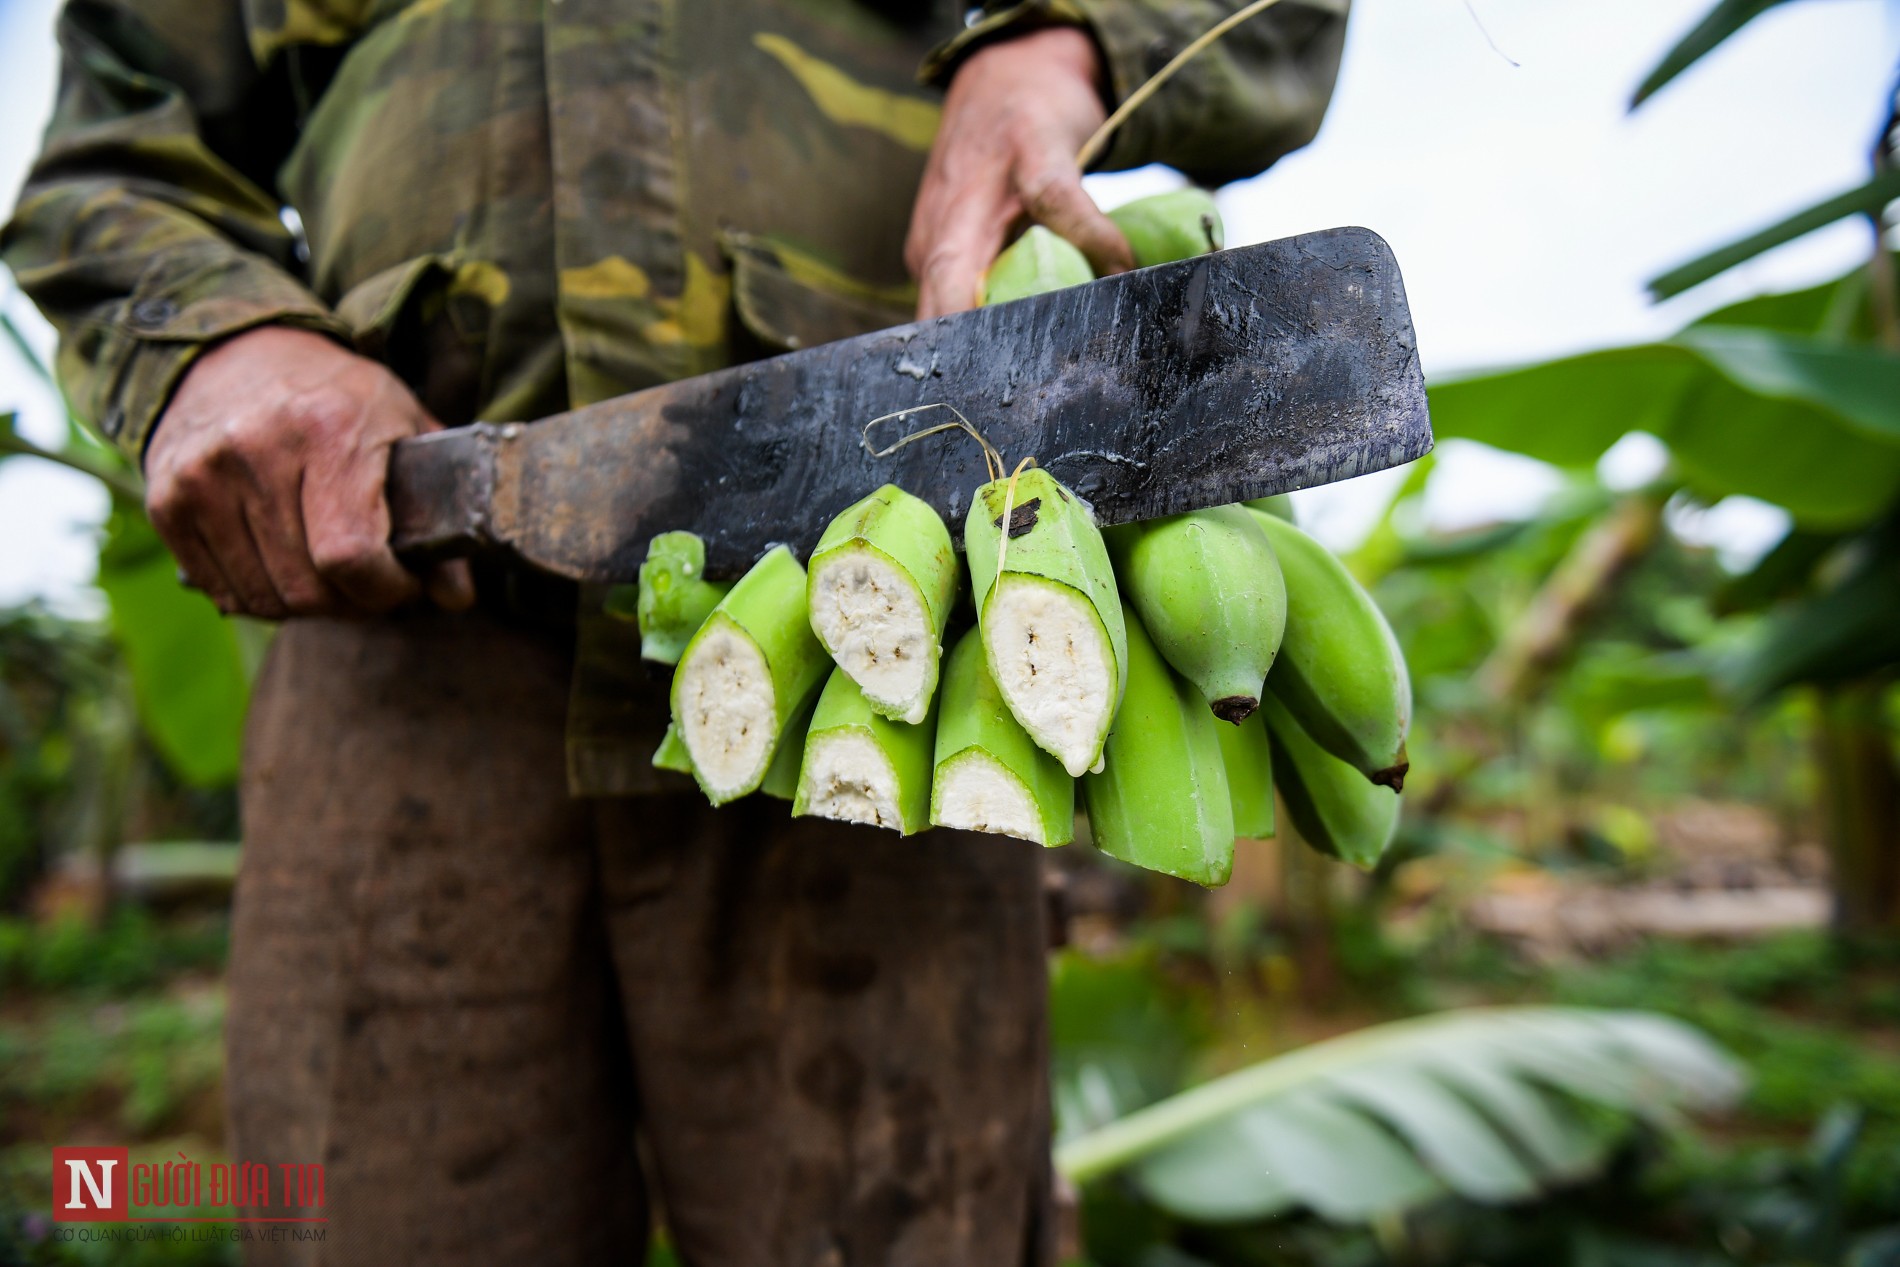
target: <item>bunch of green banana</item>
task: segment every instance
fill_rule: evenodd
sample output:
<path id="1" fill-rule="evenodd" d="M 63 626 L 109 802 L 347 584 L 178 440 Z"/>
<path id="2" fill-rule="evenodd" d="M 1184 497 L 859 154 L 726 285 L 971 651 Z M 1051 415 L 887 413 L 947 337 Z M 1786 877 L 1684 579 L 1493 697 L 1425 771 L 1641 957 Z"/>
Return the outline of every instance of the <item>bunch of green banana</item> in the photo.
<path id="1" fill-rule="evenodd" d="M 805 738 L 793 807 L 794 816 L 813 816 L 886 828 L 908 836 L 929 826 L 934 727 L 893 721 L 874 708 L 842 666 L 834 670 L 819 697 Z"/>
<path id="2" fill-rule="evenodd" d="M 1275 661 L 1287 621 L 1287 593 L 1273 549 L 1250 512 L 1239 506 L 1225 506 L 1111 528 L 1105 535 L 1120 587 L 1167 662 L 1197 687 L 1216 717 L 1238 724 L 1257 710 L 1262 685 Z"/>
<path id="3" fill-rule="evenodd" d="M 934 775 L 930 800 L 930 823 L 943 827 L 1008 835 L 1049 846 L 1067 844 L 1073 836 L 1075 782 L 1053 756 L 1039 748 L 1010 712 L 989 670 L 980 634 L 973 629 L 960 639 L 950 656 L 944 678 L 935 741 Z"/>
<path id="4" fill-rule="evenodd" d="M 959 568 L 949 531 L 936 511 L 916 496 L 887 484 L 845 510 L 830 523 L 810 558 L 808 589 L 811 628 L 828 653 L 863 693 L 868 705 L 881 715 L 916 725 L 924 719 L 937 689 L 942 637 L 959 584 Z"/>
<path id="5" fill-rule="evenodd" d="M 976 492 L 965 524 L 965 544 L 979 629 L 992 677 L 1012 714 L 1039 746 L 1056 757 L 1072 777 L 1100 767 L 1104 743 L 1121 698 L 1127 670 L 1127 633 L 1114 575 L 1101 534 L 1089 510 L 1072 492 L 1039 468 L 982 485 Z"/>
<path id="6" fill-rule="evenodd" d="M 677 658 L 673 723 L 653 762 L 692 773 L 714 804 L 757 790 L 794 800 L 794 812 L 916 833 L 931 825 L 1004 834 L 1051 846 L 1072 838 L 1078 777 L 1094 841 L 1106 854 L 1212 887 L 1230 876 L 1236 839 L 1272 836 L 1276 781 L 1296 829 L 1315 847 L 1362 867 L 1375 864 L 1396 832 L 1411 706 L 1409 681 L 1397 643 L 1375 604 L 1336 558 L 1294 525 L 1284 496 L 1100 531 L 1085 503 L 1045 471 L 1020 468 L 977 489 L 962 529 L 977 623 L 940 664 L 959 578 L 949 531 L 926 502 L 887 484 L 836 516 L 813 553 L 809 575 L 780 547 L 725 595 L 698 575 L 705 552 L 688 533 L 658 538 L 642 576 L 639 613 L 648 656 Z M 1220 249 L 1220 219 L 1208 194 L 1190 189 L 1129 204 L 1111 213 L 1144 267 Z M 1045 229 L 1031 228 L 988 271 L 984 302 L 1002 302 L 1090 280 L 1082 253 Z"/>
<path id="7" fill-rule="evenodd" d="M 1094 844 L 1103 852 L 1139 866 L 1212 887 L 1226 883 L 1232 871 L 1236 830 L 1218 724 L 1190 685 L 1170 669 L 1132 611 L 1125 613 L 1128 689 L 1108 739 L 1104 768 L 1081 781 Z"/>
<path id="8" fill-rule="evenodd" d="M 1094 276 L 1091 266 L 1080 250 L 1047 228 L 1034 224 L 999 255 L 986 272 L 983 285 L 982 304 L 986 306 L 1007 302 L 1092 281 Z"/>
<path id="9" fill-rule="evenodd" d="M 1287 599 L 1285 634 L 1267 687 L 1314 741 L 1376 783 L 1400 791 L 1408 766 L 1405 744 L 1412 708 L 1409 678 L 1398 642 L 1374 601 L 1329 550 L 1289 522 L 1261 512 L 1252 512 L 1273 546 L 1284 577 Z"/>
<path id="10" fill-rule="evenodd" d="M 694 532 L 676 531 L 659 534 L 650 542 L 647 557 L 639 569 L 634 613 L 642 636 L 641 658 L 667 664 L 676 664 L 688 641 L 731 587 L 704 580 L 705 544 Z M 620 586 L 608 601 L 609 614 L 622 615 Z"/>
<path id="11" fill-rule="evenodd" d="M 769 550 L 723 598 L 685 648 L 674 674 L 671 693 L 672 719 L 700 787 L 715 806 L 755 791 L 764 779 L 788 725 L 823 681 L 831 662 L 812 633 L 806 605 L 806 574 L 787 547 Z"/>
<path id="12" fill-rule="evenodd" d="M 1395 835 L 1399 819 L 1401 798 L 1397 793 L 1367 781 L 1356 768 L 1325 750 L 1301 725 L 1290 709 L 1279 699 L 1270 695 L 1263 707 L 1272 744 L 1274 768 L 1280 793 L 1299 836 L 1315 849 L 1367 870 L 1377 863 Z"/>
<path id="13" fill-rule="evenodd" d="M 1130 244 L 1137 267 L 1146 267 L 1181 260 L 1222 249 L 1224 235 L 1222 221 L 1213 196 L 1204 189 L 1190 187 L 1167 193 L 1136 199 L 1108 212 L 1108 218 L 1119 227 Z"/>

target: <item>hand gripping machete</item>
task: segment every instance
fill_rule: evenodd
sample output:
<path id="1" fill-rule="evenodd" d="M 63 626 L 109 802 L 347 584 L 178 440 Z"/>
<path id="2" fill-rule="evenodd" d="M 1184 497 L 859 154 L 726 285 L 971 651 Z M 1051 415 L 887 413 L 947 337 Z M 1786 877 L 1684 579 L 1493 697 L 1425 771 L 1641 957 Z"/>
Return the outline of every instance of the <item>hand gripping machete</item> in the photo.
<path id="1" fill-rule="evenodd" d="M 633 581 L 653 535 L 684 528 L 706 540 L 708 575 L 736 577 L 775 542 L 806 555 L 835 513 L 887 481 L 922 497 L 957 527 L 987 473 L 976 443 L 951 431 L 876 459 L 861 439 L 870 420 L 931 402 L 956 406 L 1014 465 L 1029 456 L 1088 501 L 1104 526 L 1293 491 L 1399 465 L 1428 453 L 1432 439 L 1416 344 L 1399 270 L 1387 244 L 1365 228 L 1339 228 L 1149 268 L 1018 301 L 872 333 L 613 398 L 528 425 L 480 423 L 399 442 L 392 455 L 389 488 L 395 550 L 408 561 L 495 552 L 575 580 Z M 879 428 L 881 444 L 952 416 L 933 410 Z"/>

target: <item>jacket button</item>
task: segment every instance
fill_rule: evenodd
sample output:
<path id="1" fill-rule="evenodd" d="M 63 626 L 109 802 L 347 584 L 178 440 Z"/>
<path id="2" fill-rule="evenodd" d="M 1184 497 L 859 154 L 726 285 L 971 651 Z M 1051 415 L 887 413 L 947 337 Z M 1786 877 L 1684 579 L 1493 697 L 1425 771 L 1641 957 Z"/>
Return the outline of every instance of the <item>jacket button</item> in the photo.
<path id="1" fill-rule="evenodd" d="M 148 298 L 135 303 L 131 310 L 132 321 L 139 326 L 154 327 L 163 325 L 177 315 L 179 309 L 176 302 L 168 298 Z"/>

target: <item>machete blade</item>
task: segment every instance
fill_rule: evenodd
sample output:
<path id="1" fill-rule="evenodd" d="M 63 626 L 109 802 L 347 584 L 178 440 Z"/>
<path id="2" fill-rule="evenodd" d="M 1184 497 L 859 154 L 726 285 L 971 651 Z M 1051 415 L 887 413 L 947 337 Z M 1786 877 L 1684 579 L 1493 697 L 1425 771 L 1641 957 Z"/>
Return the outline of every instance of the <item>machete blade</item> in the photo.
<path id="1" fill-rule="evenodd" d="M 656 387 L 529 424 L 479 424 L 401 442 L 393 455 L 389 491 L 397 552 L 412 560 L 493 550 L 572 579 L 631 581 L 654 534 L 684 528 L 706 539 L 709 575 L 736 576 L 775 542 L 807 554 L 835 512 L 888 481 L 927 500 L 957 526 L 986 474 L 981 451 L 967 436 L 946 431 L 876 460 L 860 440 L 868 421 L 933 402 L 955 406 L 1014 464 L 1029 456 L 1089 501 L 1104 526 L 1291 491 L 1404 464 L 1430 451 L 1432 440 L 1415 339 L 1398 266 L 1385 242 L 1366 229 L 1342 228 L 1201 256 L 1023 300 L 869 334 Z M 940 419 L 930 412 L 878 430 L 879 444 Z"/>

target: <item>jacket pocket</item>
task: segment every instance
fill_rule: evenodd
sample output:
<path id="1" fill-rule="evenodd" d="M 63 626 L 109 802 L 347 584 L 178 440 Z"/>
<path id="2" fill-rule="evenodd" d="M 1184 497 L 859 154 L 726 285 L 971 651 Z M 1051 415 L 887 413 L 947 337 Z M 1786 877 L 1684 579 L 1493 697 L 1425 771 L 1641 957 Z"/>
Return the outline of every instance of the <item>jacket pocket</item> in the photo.
<path id="1" fill-rule="evenodd" d="M 452 427 L 472 420 L 483 389 L 486 346 L 485 314 L 461 313 L 459 306 L 470 301 L 457 293 L 456 281 L 472 267 L 447 255 L 432 254 L 420 256 L 372 275 L 346 292 L 337 303 L 335 313 L 349 327 L 359 352 L 385 364 L 414 391 L 437 419 Z"/>
<path id="2" fill-rule="evenodd" d="M 729 230 L 721 234 L 721 244 L 732 270 L 733 300 L 740 330 L 756 346 L 735 351 L 766 355 L 805 348 L 909 322 L 914 317 L 916 294 L 914 286 L 878 287 L 851 278 L 810 253 L 770 237 Z"/>

